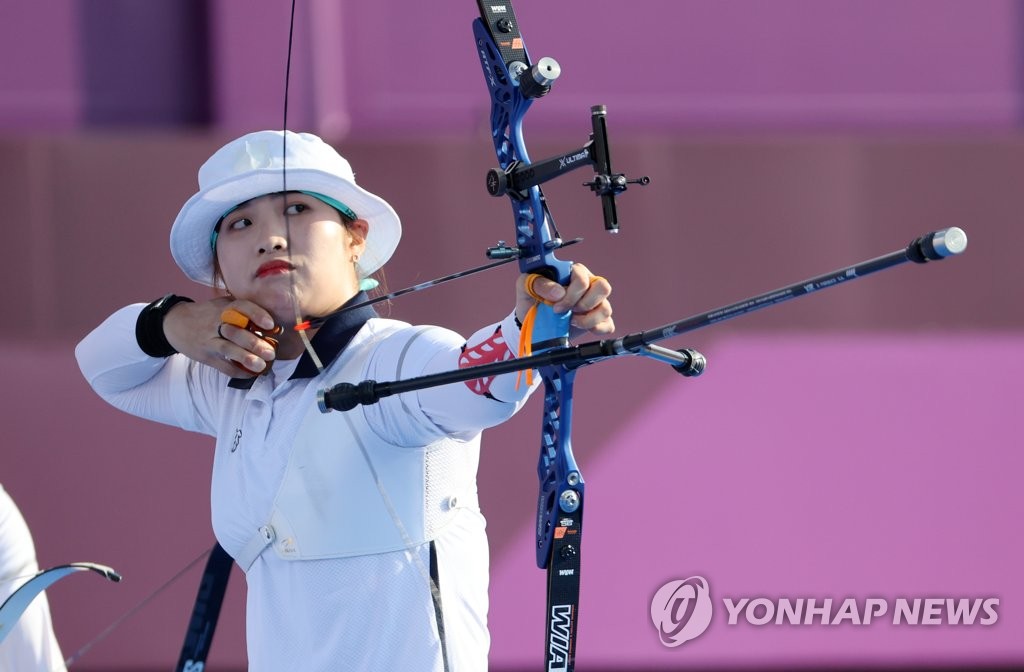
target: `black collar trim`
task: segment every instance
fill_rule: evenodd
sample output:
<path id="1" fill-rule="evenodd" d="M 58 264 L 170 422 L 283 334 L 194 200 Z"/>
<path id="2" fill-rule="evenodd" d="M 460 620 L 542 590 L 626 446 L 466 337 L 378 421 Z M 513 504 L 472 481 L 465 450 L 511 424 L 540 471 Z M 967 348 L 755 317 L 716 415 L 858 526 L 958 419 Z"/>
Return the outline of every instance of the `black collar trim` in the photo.
<path id="1" fill-rule="evenodd" d="M 354 337 L 367 321 L 378 316 L 373 306 L 362 306 L 333 316 L 327 319 L 314 336 L 311 342 L 314 350 L 321 359 L 322 364 L 326 367 L 332 363 Z M 289 380 L 314 378 L 319 372 L 308 352 L 304 352 Z M 228 383 L 228 387 L 235 389 L 250 389 L 257 378 L 233 378 Z M 346 303 L 345 306 L 358 304 L 369 300 L 365 292 L 360 292 Z"/>

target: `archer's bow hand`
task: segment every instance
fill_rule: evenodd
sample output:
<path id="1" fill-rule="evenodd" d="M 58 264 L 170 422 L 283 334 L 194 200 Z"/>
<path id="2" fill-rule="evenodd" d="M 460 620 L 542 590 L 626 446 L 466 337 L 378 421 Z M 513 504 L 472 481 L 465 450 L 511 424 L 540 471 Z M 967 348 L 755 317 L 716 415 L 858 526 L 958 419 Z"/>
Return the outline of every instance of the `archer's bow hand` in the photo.
<path id="1" fill-rule="evenodd" d="M 571 312 L 572 338 L 586 334 L 605 335 L 613 333 L 615 328 L 612 316 L 612 307 L 608 299 L 613 288 L 605 278 L 592 274 L 585 265 L 577 263 L 572 266 L 570 284 L 565 287 L 549 279 L 533 274 L 521 274 L 516 283 L 517 300 L 516 313 L 519 320 L 524 321 L 530 308 L 540 300 L 550 304 L 556 313 Z"/>

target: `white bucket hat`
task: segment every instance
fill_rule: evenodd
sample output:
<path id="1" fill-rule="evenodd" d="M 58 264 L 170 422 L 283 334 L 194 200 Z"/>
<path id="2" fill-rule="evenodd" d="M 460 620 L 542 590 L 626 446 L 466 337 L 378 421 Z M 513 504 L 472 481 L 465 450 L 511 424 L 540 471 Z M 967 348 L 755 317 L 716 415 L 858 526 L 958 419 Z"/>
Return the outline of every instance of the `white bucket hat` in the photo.
<path id="1" fill-rule="evenodd" d="M 214 226 L 227 211 L 250 199 L 284 190 L 313 192 L 333 198 L 350 207 L 358 217 L 368 223 L 366 247 L 357 264 L 359 277 L 365 277 L 381 267 L 392 255 L 401 237 L 401 222 L 393 208 L 381 198 L 356 185 L 351 165 L 330 146 L 313 134 L 276 131 L 260 131 L 243 136 L 222 147 L 205 162 L 198 172 L 199 191 L 185 203 L 175 220 L 170 233 L 171 255 L 188 278 L 205 285 L 214 286 L 214 256 L 210 241 Z M 283 135 L 286 139 L 286 150 L 283 146 Z"/>

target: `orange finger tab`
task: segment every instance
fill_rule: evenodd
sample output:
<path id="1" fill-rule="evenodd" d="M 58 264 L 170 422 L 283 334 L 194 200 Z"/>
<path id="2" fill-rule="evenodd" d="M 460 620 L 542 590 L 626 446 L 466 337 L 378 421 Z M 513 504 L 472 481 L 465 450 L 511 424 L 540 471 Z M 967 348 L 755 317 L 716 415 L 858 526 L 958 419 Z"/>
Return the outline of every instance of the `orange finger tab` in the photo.
<path id="1" fill-rule="evenodd" d="M 242 329 L 248 329 L 250 322 L 249 318 L 238 310 L 231 308 L 227 308 L 220 315 L 222 322 L 235 326 Z"/>
<path id="2" fill-rule="evenodd" d="M 223 311 L 221 315 L 222 322 L 226 323 L 251 332 L 262 338 L 267 338 L 268 335 L 277 335 L 283 332 L 282 327 L 278 326 L 268 330 L 263 329 L 259 327 L 244 314 L 236 309 L 228 308 Z"/>

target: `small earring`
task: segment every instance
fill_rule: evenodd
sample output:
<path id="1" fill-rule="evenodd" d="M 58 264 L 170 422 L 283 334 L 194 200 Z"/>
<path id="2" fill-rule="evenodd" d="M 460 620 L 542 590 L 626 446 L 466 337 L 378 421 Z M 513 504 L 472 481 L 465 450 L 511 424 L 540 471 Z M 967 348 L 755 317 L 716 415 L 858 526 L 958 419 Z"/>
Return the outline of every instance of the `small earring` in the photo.
<path id="1" fill-rule="evenodd" d="M 351 260 L 353 264 L 357 264 L 359 260 L 359 255 L 357 254 L 355 255 L 353 255 Z"/>

